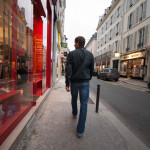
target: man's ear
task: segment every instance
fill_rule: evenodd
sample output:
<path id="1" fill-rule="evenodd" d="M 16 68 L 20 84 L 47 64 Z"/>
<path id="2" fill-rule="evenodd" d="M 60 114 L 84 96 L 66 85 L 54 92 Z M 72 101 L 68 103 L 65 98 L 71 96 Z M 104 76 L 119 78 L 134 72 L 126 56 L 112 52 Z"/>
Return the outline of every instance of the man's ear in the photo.
<path id="1" fill-rule="evenodd" d="M 79 40 L 77 43 L 77 49 L 79 46 Z"/>

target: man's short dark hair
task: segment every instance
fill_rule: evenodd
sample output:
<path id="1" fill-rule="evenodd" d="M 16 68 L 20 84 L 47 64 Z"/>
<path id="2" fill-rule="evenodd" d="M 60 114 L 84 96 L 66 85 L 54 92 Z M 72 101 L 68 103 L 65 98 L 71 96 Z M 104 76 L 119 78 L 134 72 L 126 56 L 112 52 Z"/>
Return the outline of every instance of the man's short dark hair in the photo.
<path id="1" fill-rule="evenodd" d="M 81 36 L 79 36 L 75 38 L 75 42 L 78 43 L 79 41 L 79 46 L 80 46 L 84 47 L 85 43 L 85 38 Z"/>

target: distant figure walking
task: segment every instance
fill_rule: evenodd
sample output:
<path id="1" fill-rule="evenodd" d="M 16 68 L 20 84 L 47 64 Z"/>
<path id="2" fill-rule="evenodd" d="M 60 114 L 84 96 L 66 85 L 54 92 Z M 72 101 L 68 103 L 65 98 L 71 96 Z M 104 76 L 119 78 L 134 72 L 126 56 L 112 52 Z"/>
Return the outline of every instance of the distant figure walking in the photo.
<path id="1" fill-rule="evenodd" d="M 77 106 L 77 101 L 78 93 L 79 91 L 80 101 L 80 113 L 77 128 L 77 137 L 81 138 L 82 137 L 85 130 L 85 125 L 87 113 L 87 105 L 89 97 L 89 81 L 91 80 L 94 69 L 94 59 L 93 54 L 84 48 L 85 42 L 85 38 L 81 36 L 79 36 L 75 38 L 75 50 L 70 52 L 68 55 L 67 59 L 66 68 L 66 91 L 70 92 L 70 87 L 71 89 L 72 100 L 71 102 L 72 106 L 72 110 L 73 118 L 77 118 L 78 111 Z"/>

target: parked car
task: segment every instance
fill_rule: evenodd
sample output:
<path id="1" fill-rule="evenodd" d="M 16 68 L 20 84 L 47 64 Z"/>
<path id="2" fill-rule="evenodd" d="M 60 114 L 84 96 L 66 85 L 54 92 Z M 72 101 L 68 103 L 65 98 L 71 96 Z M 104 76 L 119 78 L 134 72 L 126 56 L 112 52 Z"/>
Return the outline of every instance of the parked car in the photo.
<path id="1" fill-rule="evenodd" d="M 98 72 L 97 77 L 98 79 L 109 80 L 113 80 L 118 81 L 119 77 L 119 73 L 117 69 L 115 68 L 109 69 L 111 68 L 104 68 L 102 71 Z"/>

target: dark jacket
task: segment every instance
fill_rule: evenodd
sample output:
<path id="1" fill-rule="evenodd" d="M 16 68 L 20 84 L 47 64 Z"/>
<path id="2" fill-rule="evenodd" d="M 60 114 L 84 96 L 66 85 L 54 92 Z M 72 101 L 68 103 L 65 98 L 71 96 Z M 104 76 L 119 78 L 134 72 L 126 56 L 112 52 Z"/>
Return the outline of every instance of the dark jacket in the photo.
<path id="1" fill-rule="evenodd" d="M 87 81 L 91 80 L 94 68 L 94 59 L 93 54 L 84 48 L 83 47 L 79 47 L 79 48 L 73 51 L 72 51 L 68 54 L 66 66 L 66 86 L 69 87 L 70 82 L 72 83 L 77 82 L 75 83 L 85 82 L 89 82 Z M 83 65 L 81 64 L 84 63 Z M 82 69 L 81 67 L 82 65 Z"/>

